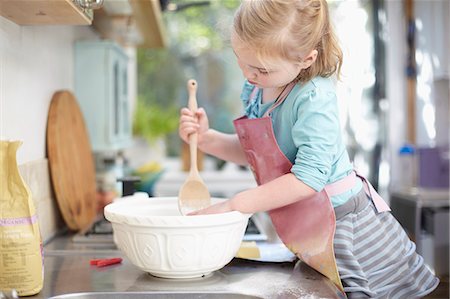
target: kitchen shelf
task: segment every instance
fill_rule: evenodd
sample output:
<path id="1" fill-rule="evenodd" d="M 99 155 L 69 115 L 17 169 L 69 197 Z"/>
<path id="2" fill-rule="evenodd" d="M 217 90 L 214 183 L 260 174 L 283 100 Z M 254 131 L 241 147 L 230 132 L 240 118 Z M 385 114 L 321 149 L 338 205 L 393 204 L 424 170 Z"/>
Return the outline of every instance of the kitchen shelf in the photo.
<path id="1" fill-rule="evenodd" d="M 72 0 L 1 0 L 0 11 L 0 15 L 19 25 L 90 25 L 92 22 L 92 17 L 93 15 L 91 10 L 84 10 L 73 3 Z"/>
<path id="2" fill-rule="evenodd" d="M 103 39 L 108 39 L 113 40 L 123 46 L 129 46 L 143 48 L 164 48 L 167 44 L 167 40 L 163 23 L 161 9 L 159 1 L 151 0 L 117 0 L 113 2 L 106 2 L 102 8 L 95 11 L 95 17 L 93 23 L 94 28 L 98 31 Z"/>
<path id="3" fill-rule="evenodd" d="M 158 48 L 165 47 L 167 42 L 166 42 L 162 19 L 161 9 L 159 1 L 153 1 L 149 0 L 145 1 L 139 0 L 129 0 L 130 4 L 132 8 L 134 17 L 136 21 L 138 27 L 143 37 L 143 42 L 138 46 L 145 48 Z"/>

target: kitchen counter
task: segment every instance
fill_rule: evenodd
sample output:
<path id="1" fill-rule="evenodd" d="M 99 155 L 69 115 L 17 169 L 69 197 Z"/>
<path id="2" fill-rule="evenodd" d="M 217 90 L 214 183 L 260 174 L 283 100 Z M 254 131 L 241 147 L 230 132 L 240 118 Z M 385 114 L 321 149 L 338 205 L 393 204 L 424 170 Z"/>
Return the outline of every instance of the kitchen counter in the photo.
<path id="1" fill-rule="evenodd" d="M 223 268 L 206 277 L 195 279 L 180 280 L 156 278 L 142 271 L 132 264 L 120 251 L 110 248 L 99 249 L 84 247 L 72 247 L 71 236 L 64 236 L 55 239 L 44 247 L 44 258 L 45 270 L 43 290 L 38 294 L 28 298 L 47 298 L 61 294 L 87 292 L 146 292 L 185 293 L 199 292 L 203 293 L 202 298 L 208 298 L 208 293 L 227 293 L 251 295 L 263 298 L 339 298 L 339 291 L 329 280 L 305 264 L 299 261 L 295 262 L 273 263 L 245 260 L 236 258 Z M 109 258 L 111 257 L 123 257 L 122 263 L 101 268 L 90 265 L 89 260 L 96 258 Z"/>

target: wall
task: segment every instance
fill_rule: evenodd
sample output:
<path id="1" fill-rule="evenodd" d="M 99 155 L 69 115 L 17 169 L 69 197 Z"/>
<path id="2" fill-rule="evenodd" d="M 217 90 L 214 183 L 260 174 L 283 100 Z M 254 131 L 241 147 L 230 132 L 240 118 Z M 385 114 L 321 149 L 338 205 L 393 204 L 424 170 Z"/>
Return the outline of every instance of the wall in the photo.
<path id="1" fill-rule="evenodd" d="M 74 56 L 73 45 L 76 40 L 85 39 L 95 40 L 99 38 L 90 26 L 20 26 L 0 16 L 0 140 L 22 140 L 23 144 L 17 153 L 17 158 L 21 174 L 31 189 L 39 220 L 42 235 L 44 240 L 49 239 L 60 227 L 64 225 L 55 199 L 50 180 L 48 161 L 46 157 L 46 130 L 48 110 L 52 96 L 55 91 L 65 89 L 73 91 L 74 87 Z M 133 112 L 137 89 L 136 68 L 136 48 L 126 48 L 126 52 L 129 57 L 128 74 L 129 72 L 128 85 L 130 108 L 130 120 Z"/>
<path id="2" fill-rule="evenodd" d="M 72 90 L 74 85 L 73 62 L 73 42 L 78 39 L 97 39 L 96 34 L 87 26 L 19 26 L 0 16 L 0 139 L 22 140 L 23 144 L 17 154 L 21 174 L 31 189 L 38 216 L 42 236 L 44 240 L 48 239 L 63 225 L 50 183 L 48 163 L 46 156 L 46 129 L 48 109 L 53 94 L 56 90 L 65 89 Z"/>
<path id="3" fill-rule="evenodd" d="M 0 97 L 1 105 L 0 138 L 7 139 L 22 140 L 24 143 L 18 153 L 18 164 L 45 158 L 45 139 L 48 108 L 54 92 L 61 89 L 67 89 L 72 90 L 74 85 L 73 64 L 73 42 L 78 39 L 89 38 L 97 38 L 89 26 L 19 26 L 0 16 Z"/>

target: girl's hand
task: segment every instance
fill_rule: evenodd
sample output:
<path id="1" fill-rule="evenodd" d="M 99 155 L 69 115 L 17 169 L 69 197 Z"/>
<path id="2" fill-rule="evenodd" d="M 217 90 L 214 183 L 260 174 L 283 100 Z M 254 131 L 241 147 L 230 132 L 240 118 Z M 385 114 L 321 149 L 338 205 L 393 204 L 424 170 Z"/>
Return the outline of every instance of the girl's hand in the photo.
<path id="1" fill-rule="evenodd" d="M 228 199 L 227 201 L 221 202 L 210 206 L 204 209 L 203 209 L 189 213 L 188 216 L 197 215 L 204 215 L 213 214 L 224 213 L 233 211 L 231 207 L 230 202 Z"/>
<path id="2" fill-rule="evenodd" d="M 193 133 L 198 133 L 198 141 L 199 145 L 202 141 L 202 138 L 209 128 L 209 123 L 206 112 L 203 108 L 200 108 L 194 113 L 189 109 L 185 107 L 181 109 L 180 113 L 179 124 L 179 135 L 184 142 L 189 143 L 188 136 Z"/>

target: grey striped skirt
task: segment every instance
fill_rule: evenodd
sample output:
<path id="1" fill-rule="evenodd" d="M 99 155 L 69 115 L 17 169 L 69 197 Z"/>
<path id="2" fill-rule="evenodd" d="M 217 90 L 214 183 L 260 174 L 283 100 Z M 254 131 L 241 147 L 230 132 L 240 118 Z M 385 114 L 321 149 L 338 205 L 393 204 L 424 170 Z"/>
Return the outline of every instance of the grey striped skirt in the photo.
<path id="1" fill-rule="evenodd" d="M 334 241 L 334 247 L 337 265 L 344 288 L 348 298 L 414 298 L 421 297 L 430 293 L 437 287 L 439 281 L 425 265 L 422 257 L 416 253 L 416 245 L 410 241 L 404 230 L 390 212 L 377 213 L 372 203 L 363 190 L 342 206 L 335 208 L 336 218 L 336 231 Z"/>

